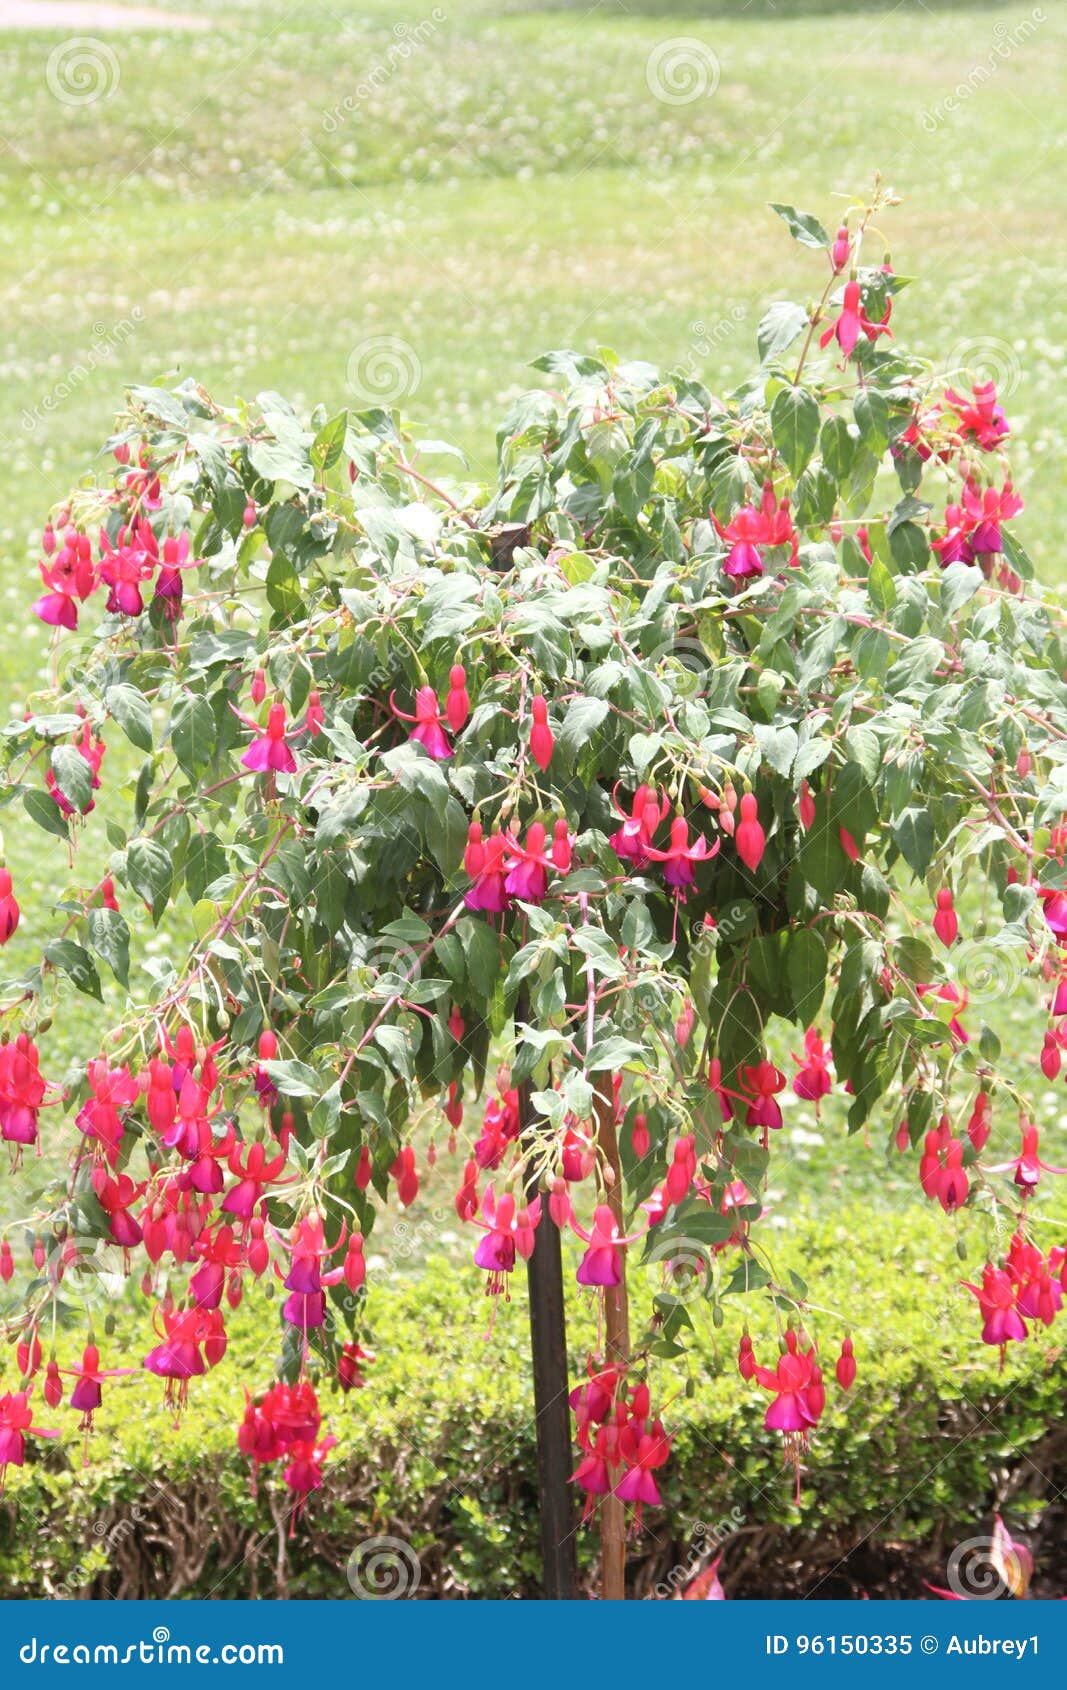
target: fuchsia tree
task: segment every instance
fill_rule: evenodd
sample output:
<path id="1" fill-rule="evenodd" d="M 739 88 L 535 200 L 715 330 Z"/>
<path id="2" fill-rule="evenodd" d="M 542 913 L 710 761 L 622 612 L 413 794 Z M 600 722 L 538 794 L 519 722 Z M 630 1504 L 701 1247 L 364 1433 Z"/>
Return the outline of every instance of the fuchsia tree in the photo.
<path id="1" fill-rule="evenodd" d="M 811 214 L 775 207 L 819 268 L 819 304 L 773 303 L 760 325 L 754 377 L 722 399 L 697 379 L 565 352 L 540 361 L 557 389 L 526 393 L 503 423 L 494 491 L 431 479 L 422 447 L 385 411 L 300 417 L 275 393 L 227 409 L 196 385 L 134 389 L 109 444 L 117 467 L 50 513 L 35 613 L 56 630 L 56 682 L 3 736 L 8 816 L 70 841 L 71 869 L 53 932 L 30 935 L 38 961 L 1 993 L 0 1130 L 23 1188 L 0 1253 L 16 1350 L 0 1395 L 0 1471 L 76 1411 L 87 1429 L 115 1364 L 86 1327 L 79 1290 L 101 1261 L 135 1276 L 146 1302 L 143 1362 L 176 1407 L 195 1412 L 197 1378 L 225 1360 L 227 1308 L 270 1279 L 283 1282 L 284 1374 L 256 1381 L 236 1439 L 252 1465 L 279 1472 L 300 1513 L 332 1447 L 315 1388 L 332 1372 L 346 1390 L 362 1381 L 368 1285 L 363 1250 L 382 1204 L 412 1204 L 428 1167 L 447 1158 L 474 1261 L 495 1310 L 522 1261 L 530 1271 L 550 1590 L 570 1595 L 560 1452 L 604 1539 L 604 1594 L 623 1596 L 625 1532 L 659 1497 L 672 1442 L 656 1364 L 683 1352 L 694 1316 L 676 1281 L 695 1278 L 717 1326 L 769 1298 L 780 1326 L 779 1354 L 761 1354 L 739 1329 L 739 1389 L 762 1390 L 798 1478 L 828 1390 L 848 1391 L 862 1362 L 843 1319 L 811 1319 L 800 1282 L 780 1277 L 759 1221 L 786 1089 L 811 1103 L 845 1092 L 850 1131 L 876 1130 L 931 1202 L 968 1219 L 987 1264 L 953 1313 L 1003 1352 L 1058 1314 L 1067 1260 L 1035 1213 L 1045 1166 L 1027 1090 L 1036 1066 L 1054 1078 L 1067 1045 L 1067 661 L 1061 617 L 1039 592 L 1010 522 L 1022 511 L 1003 456 L 1010 430 L 993 388 L 904 353 L 878 194 L 850 206 L 833 240 Z M 970 1010 L 958 962 L 975 924 L 1050 1003 L 1043 1049 L 1014 1067 Z M 113 975 L 118 1025 L 72 1074 L 51 1072 L 48 1033 L 72 988 L 100 997 L 101 964 Z M 576 1236 L 569 1295 L 600 1300 L 602 1345 L 569 1380 L 574 1456 L 557 1381 L 564 1366 L 560 1237 Z M 136 956 L 143 910 L 193 936 L 186 956 Z M 627 1306 L 626 1264 L 636 1251 L 662 1265 L 649 1306 Z M 97 831 L 112 855 L 103 878 L 79 874 L 79 844 Z M 36 1192 L 34 1148 L 64 1152 L 65 1179 Z M 18 925 L 17 888 L 0 868 L 0 941 Z"/>

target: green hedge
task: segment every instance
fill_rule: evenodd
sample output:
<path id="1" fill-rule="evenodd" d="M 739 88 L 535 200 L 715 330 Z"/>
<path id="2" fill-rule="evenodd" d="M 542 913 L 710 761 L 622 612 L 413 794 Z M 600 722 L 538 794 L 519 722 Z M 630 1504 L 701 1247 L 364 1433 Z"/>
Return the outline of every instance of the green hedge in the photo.
<path id="1" fill-rule="evenodd" d="M 269 1380 L 278 1336 L 269 1316 L 242 1309 L 226 1361 L 209 1380 L 194 1383 L 190 1408 L 177 1428 L 160 1402 L 161 1382 L 146 1378 L 112 1385 L 84 1467 L 72 1431 L 64 1448 L 39 1443 L 0 1507 L 0 1586 L 10 1595 L 178 1596 L 350 1598 L 345 1569 L 353 1547 L 378 1534 L 404 1540 L 420 1557 L 420 1596 L 512 1597 L 537 1594 L 538 1562 L 534 1442 L 525 1366 L 526 1311 L 521 1295 L 499 1309 L 491 1340 L 480 1274 L 435 1260 L 416 1279 L 375 1285 L 371 1302 L 377 1358 L 364 1391 L 324 1397 L 325 1419 L 340 1441 L 327 1466 L 328 1481 L 290 1542 L 284 1504 L 265 1475 L 256 1500 L 233 1439 L 246 1383 L 255 1390 Z M 962 1272 L 951 1230 L 939 1212 L 870 1213 L 862 1206 L 798 1224 L 774 1266 L 799 1271 L 819 1295 L 812 1321 L 830 1355 L 846 1319 L 853 1329 L 860 1374 L 846 1406 L 833 1386 L 796 1507 L 776 1436 L 762 1431 L 765 1394 L 740 1382 L 733 1364 L 742 1314 L 748 1311 L 758 1353 L 774 1354 L 763 1298 L 716 1332 L 698 1303 L 691 1311 L 700 1331 L 691 1386 L 658 1363 L 655 1382 L 677 1437 L 663 1481 L 665 1503 L 632 1546 L 634 1593 L 648 1596 L 697 1563 L 712 1534 L 733 1532 L 723 1559 L 728 1595 L 922 1595 L 922 1577 L 939 1578 L 950 1547 L 987 1529 L 994 1505 L 1031 1536 L 1044 1579 L 1067 1583 L 1053 1564 L 1059 1491 L 1067 1485 L 1067 1438 L 1060 1426 L 1065 1372 L 1056 1329 L 1013 1351 L 1002 1375 L 996 1353 L 979 1344 L 976 1312 L 957 1289 Z M 574 1333 L 577 1375 L 592 1316 L 583 1310 Z M 39 1411 L 41 1423 L 72 1425 L 71 1411 Z M 580 1535 L 583 1568 L 591 1570 L 596 1540 Z"/>

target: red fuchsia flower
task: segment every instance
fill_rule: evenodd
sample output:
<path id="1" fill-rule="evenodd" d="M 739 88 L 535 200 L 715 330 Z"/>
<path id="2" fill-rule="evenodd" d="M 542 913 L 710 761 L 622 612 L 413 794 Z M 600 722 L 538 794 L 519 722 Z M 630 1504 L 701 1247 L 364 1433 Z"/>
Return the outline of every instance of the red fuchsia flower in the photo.
<path id="1" fill-rule="evenodd" d="M 764 572 L 763 550 L 786 545 L 790 547 L 790 564 L 796 564 L 798 557 L 798 538 L 793 525 L 788 496 L 777 502 L 772 482 L 768 480 L 764 485 L 760 505 L 742 507 L 724 527 L 712 510 L 711 519 L 720 537 L 729 543 L 729 550 L 722 571 L 730 579 L 743 580 L 762 576 Z"/>
<path id="2" fill-rule="evenodd" d="M 1003 552 L 1001 523 L 1022 512 L 1024 505 L 1008 478 L 1000 490 L 990 485 L 981 494 L 975 482 L 969 481 L 964 486 L 963 503 L 972 525 L 970 544 L 973 553 L 978 556 Z"/>
<path id="3" fill-rule="evenodd" d="M 1023 1120 L 1022 1125 L 1022 1142 L 1019 1156 L 1011 1162 L 995 1165 L 987 1171 L 994 1173 L 1012 1171 L 1015 1184 L 1027 1195 L 1038 1186 L 1042 1172 L 1057 1174 L 1067 1173 L 1067 1169 L 1053 1166 L 1043 1162 L 1039 1155 L 1039 1129 L 1033 1122 Z"/>
<path id="4" fill-rule="evenodd" d="M 988 1140 L 992 1123 L 991 1115 L 992 1107 L 990 1094 L 980 1089 L 975 1098 L 973 1109 L 967 1125 L 967 1133 L 971 1144 L 976 1153 L 980 1153 Z"/>
<path id="5" fill-rule="evenodd" d="M 617 811 L 623 818 L 623 826 L 612 835 L 609 842 L 618 857 L 638 872 L 651 861 L 651 842 L 657 827 L 667 814 L 670 804 L 666 794 L 660 801 L 654 787 L 642 784 L 635 793 L 629 816 L 624 812 L 618 802 L 618 786 L 613 793 L 613 802 Z"/>
<path id="6" fill-rule="evenodd" d="M 511 906 L 506 887 L 508 873 L 506 854 L 513 843 L 508 835 L 495 831 L 483 844 L 479 843 L 473 850 L 468 842 L 467 859 L 480 863 L 480 867 L 473 871 L 474 883 L 464 895 L 466 907 L 492 913 L 502 913 Z"/>
<path id="7" fill-rule="evenodd" d="M 154 597 L 162 602 L 164 617 L 171 622 L 177 622 L 181 617 L 184 592 L 183 570 L 198 566 L 201 560 L 189 558 L 190 541 L 188 533 L 183 533 L 180 538 L 168 537 L 163 542 L 162 563 L 156 580 Z"/>
<path id="8" fill-rule="evenodd" d="M 225 1223 L 214 1228 L 206 1227 L 195 1242 L 194 1250 L 202 1264 L 192 1276 L 189 1285 L 189 1294 L 194 1305 L 202 1309 L 216 1309 L 220 1307 L 228 1269 L 239 1269 L 243 1259 L 241 1250 L 235 1241 L 232 1228 Z"/>
<path id="9" fill-rule="evenodd" d="M 840 1354 L 835 1365 L 835 1373 L 838 1385 L 844 1391 L 850 1390 L 855 1381 L 857 1373 L 857 1367 L 854 1355 L 853 1340 L 847 1336 L 842 1343 Z"/>
<path id="10" fill-rule="evenodd" d="M 14 1259 L 9 1241 L 5 1239 L 0 1246 L 0 1282 L 9 1283 L 14 1275 Z"/>
<path id="11" fill-rule="evenodd" d="M 542 771 L 547 771 L 552 758 L 554 747 L 554 737 L 548 721 L 548 708 L 546 699 L 538 693 L 531 700 L 532 723 L 529 744 L 532 757 Z"/>
<path id="12" fill-rule="evenodd" d="M 238 1177 L 238 1183 L 232 1187 L 222 1202 L 222 1211 L 245 1221 L 250 1219 L 263 1196 L 266 1187 L 278 1182 L 287 1160 L 284 1151 L 268 1160 L 266 1147 L 258 1141 L 244 1146 L 235 1143 L 228 1155 L 229 1170 Z"/>
<path id="13" fill-rule="evenodd" d="M 117 898 L 114 880 L 110 875 L 105 875 L 101 881 L 99 887 L 102 907 L 117 912 L 121 909 Z"/>
<path id="14" fill-rule="evenodd" d="M 888 300 L 883 318 L 878 323 L 872 322 L 864 310 L 860 283 L 854 278 L 845 285 L 839 314 L 831 320 L 820 338 L 820 348 L 825 349 L 832 340 L 836 340 L 846 359 L 851 356 L 862 334 L 873 342 L 881 333 L 893 337 L 888 325 L 892 307 L 892 298 Z"/>
<path id="15" fill-rule="evenodd" d="M 804 1041 L 805 1053 L 803 1058 L 793 1055 L 793 1059 L 798 1065 L 798 1071 L 793 1081 L 794 1094 L 806 1100 L 815 1102 L 817 1114 L 820 1100 L 829 1094 L 832 1088 L 832 1081 L 828 1063 L 828 1054 L 826 1044 L 815 1028 L 809 1028 L 805 1033 Z"/>
<path id="16" fill-rule="evenodd" d="M 62 1401 L 64 1388 L 58 1364 L 54 1357 L 49 1360 L 46 1369 L 46 1376 L 42 1394 L 49 1407 L 54 1408 L 59 1406 Z"/>
<path id="17" fill-rule="evenodd" d="M 936 894 L 936 907 L 932 925 L 937 936 L 946 947 L 952 947 L 958 936 L 958 920 L 954 907 L 953 893 L 949 887 L 939 888 Z"/>
<path id="18" fill-rule="evenodd" d="M 762 1387 L 775 1395 L 765 1414 L 764 1428 L 783 1432 L 787 1460 L 794 1465 L 796 1472 L 796 1494 L 799 1502 L 801 1456 L 807 1448 L 810 1431 L 817 1424 L 825 1405 L 825 1391 L 814 1345 L 802 1349 L 795 1329 L 789 1328 L 785 1335 L 786 1348 L 773 1371 L 756 1364 L 753 1376 Z"/>
<path id="19" fill-rule="evenodd" d="M 1062 1249 L 1053 1246 L 1046 1260 L 1040 1249 L 1017 1231 L 1011 1239 L 1004 1267 L 1016 1288 L 1016 1307 L 1023 1318 L 1050 1326 L 1063 1303 L 1064 1291 L 1062 1280 L 1063 1265 L 1067 1257 Z"/>
<path id="20" fill-rule="evenodd" d="M 474 1222 L 486 1233 L 474 1252 L 474 1263 L 487 1271 L 486 1294 L 495 1297 L 502 1294 L 509 1300 L 509 1277 L 514 1268 L 517 1254 L 525 1260 L 532 1256 L 535 1240 L 535 1231 L 540 1219 L 541 1203 L 539 1197 L 526 1207 L 517 1209 L 514 1196 L 509 1192 L 503 1192 L 497 1201 L 490 1184 L 483 1195 L 481 1208 L 484 1220 Z"/>
<path id="21" fill-rule="evenodd" d="M 95 589 L 97 583 L 90 542 L 87 536 L 68 528 L 63 546 L 48 565 L 41 561 L 40 572 L 47 592 L 32 605 L 33 612 L 46 624 L 74 630 L 78 624 L 78 611 L 76 601 L 84 601 Z"/>
<path id="22" fill-rule="evenodd" d="M 415 697 L 415 712 L 413 716 L 401 711 L 395 703 L 395 692 L 390 695 L 390 704 L 394 714 L 401 720 L 415 723 L 409 739 L 421 744 L 433 760 L 446 760 L 452 756 L 452 748 L 444 730 L 444 718 L 434 689 L 428 685 L 417 689 Z"/>
<path id="23" fill-rule="evenodd" d="M 553 840 L 550 852 L 553 865 L 560 874 L 565 875 L 569 872 L 572 865 L 575 835 L 570 832 L 566 817 L 560 815 L 554 825 Z"/>
<path id="24" fill-rule="evenodd" d="M 241 759 L 242 765 L 254 772 L 276 771 L 291 774 L 297 772 L 297 763 L 288 743 L 301 729 L 288 730 L 285 705 L 276 701 L 269 709 L 266 732 L 262 731 L 258 723 L 234 708 L 234 712 L 245 725 L 251 728 L 255 736 Z"/>
<path id="25" fill-rule="evenodd" d="M 345 1343 L 338 1358 L 337 1377 L 341 1389 L 346 1393 L 350 1390 L 364 1388 L 366 1381 L 362 1370 L 363 1364 L 372 1364 L 375 1358 L 374 1353 L 363 1349 L 357 1341 L 353 1340 Z"/>
<path id="26" fill-rule="evenodd" d="M 851 244 L 847 225 L 842 224 L 838 229 L 830 250 L 830 261 L 835 274 L 843 270 L 848 263 L 851 249 Z"/>
<path id="27" fill-rule="evenodd" d="M 509 1086 L 505 1076 L 498 1073 L 495 1093 L 487 1102 L 483 1115 L 481 1133 L 474 1146 L 474 1158 L 479 1168 L 492 1169 L 497 1167 L 505 1154 L 508 1144 L 517 1139 L 520 1129 L 519 1103 L 518 1090 Z"/>
<path id="28" fill-rule="evenodd" d="M 954 1212 L 966 1201 L 969 1190 L 969 1178 L 963 1167 L 964 1148 L 961 1141 L 951 1136 L 947 1118 L 943 1116 L 938 1128 L 927 1134 L 919 1167 L 920 1182 L 925 1195 L 932 1200 L 937 1200 L 947 1214 Z"/>
<path id="29" fill-rule="evenodd" d="M 20 1467 L 24 1464 L 26 1436 L 53 1438 L 60 1436 L 58 1431 L 41 1429 L 32 1425 L 33 1414 L 29 1407 L 30 1391 L 19 1391 L 0 1396 L 0 1495 L 4 1491 L 8 1466 Z"/>
<path id="30" fill-rule="evenodd" d="M 1038 887 L 1038 896 L 1041 901 L 1046 924 L 1057 940 L 1067 942 L 1067 891 L 1054 888 Z"/>
<path id="31" fill-rule="evenodd" d="M 258 1101 L 263 1108 L 269 1110 L 279 1101 L 279 1094 L 275 1085 L 269 1074 L 262 1065 L 273 1061 L 277 1058 L 278 1048 L 277 1034 L 270 1028 L 265 1028 L 259 1035 L 257 1049 L 259 1061 L 253 1075 L 253 1081 Z"/>
<path id="32" fill-rule="evenodd" d="M 613 1442 L 617 1442 L 617 1433 L 614 1440 L 608 1427 L 600 1426 L 571 1477 L 571 1481 L 584 1491 L 586 1498 L 582 1519 L 584 1523 L 589 1519 L 597 1504 L 599 1497 L 608 1494 L 611 1488 L 608 1464 L 608 1454 Z"/>
<path id="33" fill-rule="evenodd" d="M 843 851 L 850 863 L 857 863 L 860 859 L 860 849 L 850 831 L 843 826 L 839 826 L 838 830 L 839 840 Z"/>
<path id="34" fill-rule="evenodd" d="M 253 704 L 258 708 L 263 702 L 266 696 L 267 687 L 265 671 L 262 667 L 257 667 L 253 674 L 250 686 L 250 694 Z"/>
<path id="35" fill-rule="evenodd" d="M 737 1364 L 740 1377 L 747 1382 L 755 1376 L 757 1364 L 753 1348 L 753 1343 L 751 1337 L 746 1330 L 739 1341 L 738 1358 Z"/>
<path id="36" fill-rule="evenodd" d="M 974 553 L 970 541 L 972 522 L 961 505 L 948 504 L 944 514 L 944 531 L 942 535 L 931 540 L 932 549 L 936 552 L 940 564 L 943 568 L 955 562 L 973 563 Z"/>
<path id="37" fill-rule="evenodd" d="M 305 712 L 305 729 L 311 738 L 316 738 L 322 733 L 325 721 L 325 716 L 319 692 L 315 689 L 310 689 Z"/>
<path id="38" fill-rule="evenodd" d="M 130 527 L 119 529 L 117 546 L 113 546 L 105 530 L 100 531 L 100 578 L 110 589 L 106 607 L 109 613 L 137 617 L 143 612 L 145 606 L 140 586 L 153 575 L 159 564 L 158 543 L 149 521 L 145 518 Z"/>
<path id="39" fill-rule="evenodd" d="M 509 896 L 537 905 L 541 904 L 547 894 L 548 870 L 556 868 L 552 856 L 546 850 L 546 829 L 542 823 L 534 822 L 527 830 L 525 845 L 521 845 L 511 834 L 504 834 L 506 862 L 510 865 L 504 884 L 504 890 Z"/>
<path id="40" fill-rule="evenodd" d="M 1015 1304 L 1016 1294 L 1015 1287 L 1008 1273 L 987 1263 L 983 1270 L 981 1287 L 963 1281 L 964 1287 L 976 1296 L 983 1319 L 982 1342 L 1000 1348 L 1002 1369 L 1004 1364 L 1007 1342 L 1026 1340 L 1029 1331 Z"/>
<path id="41" fill-rule="evenodd" d="M 12 891 L 12 877 L 7 867 L 0 867 L 0 946 L 6 944 L 18 927 L 21 911 Z"/>
<path id="42" fill-rule="evenodd" d="M 562 1231 L 573 1223 L 574 1213 L 569 1194 L 567 1180 L 563 1175 L 558 1175 L 552 1180 L 548 1204 L 550 1217 L 558 1229 Z"/>
<path id="43" fill-rule="evenodd" d="M 618 1442 L 619 1453 L 627 1464 L 627 1470 L 623 1477 L 614 1487 L 614 1495 L 621 1501 L 636 1504 L 636 1523 L 639 1530 L 643 1506 L 661 1506 L 662 1499 L 654 1473 L 669 1460 L 671 1440 L 658 1420 L 649 1423 L 634 1418 L 621 1430 Z"/>
<path id="44" fill-rule="evenodd" d="M 146 1182 L 136 1183 L 124 1172 L 113 1178 L 108 1177 L 103 1163 L 98 1163 L 93 1171 L 92 1184 L 101 1205 L 109 1219 L 110 1241 L 120 1246 L 126 1252 L 142 1242 L 143 1234 L 142 1228 L 131 1212 L 132 1206 L 144 1193 Z"/>
<path id="45" fill-rule="evenodd" d="M 922 999 L 930 997 L 952 1006 L 952 1012 L 948 1021 L 948 1029 L 955 1043 L 961 1045 L 969 1042 L 969 1037 L 960 1018 L 967 1008 L 968 994 L 965 987 L 959 988 L 949 981 L 939 985 L 919 982 L 915 988 L 917 996 Z"/>
<path id="46" fill-rule="evenodd" d="M 24 1031 L 13 1040 L 0 1046 L 0 1138 L 18 1147 L 15 1152 L 16 1159 L 21 1153 L 21 1146 L 37 1143 L 39 1129 L 39 1115 L 47 1100 L 48 1084 L 39 1071 L 39 1049 Z"/>
<path id="47" fill-rule="evenodd" d="M 99 1352 L 94 1343 L 88 1343 L 84 1349 L 80 1365 L 66 1371 L 76 1380 L 70 1396 L 70 1407 L 83 1415 L 79 1428 L 89 1434 L 93 1429 L 93 1417 L 96 1410 L 101 1406 L 103 1382 L 107 1379 L 128 1376 L 137 1370 L 129 1368 L 101 1369 Z"/>
<path id="48" fill-rule="evenodd" d="M 329 1435 L 317 1443 L 299 1442 L 290 1445 L 288 1463 L 283 1470 L 283 1480 L 294 1496 L 289 1537 L 294 1535 L 296 1525 L 306 1506 L 309 1495 L 323 1484 L 322 1469 L 325 1458 L 331 1449 L 336 1446 L 337 1440 L 335 1436 Z"/>
<path id="49" fill-rule="evenodd" d="M 665 1180 L 665 1193 L 669 1203 L 676 1206 L 682 1202 L 693 1184 L 697 1171 L 696 1141 L 692 1134 L 683 1134 L 678 1137 L 673 1147 L 671 1161 Z"/>
<path id="50" fill-rule="evenodd" d="M 414 1148 L 409 1145 L 403 1147 L 390 1168 L 390 1173 L 396 1182 L 398 1199 L 402 1207 L 410 1207 L 417 1197 L 419 1186 L 419 1182 Z"/>
<path id="51" fill-rule="evenodd" d="M 353 1295 L 361 1289 L 366 1279 L 366 1263 L 364 1253 L 364 1235 L 357 1230 L 350 1237 L 342 1267 L 342 1277 L 347 1288 Z"/>
<path id="52" fill-rule="evenodd" d="M 622 1233 L 608 1204 L 598 1204 L 594 1212 L 592 1231 L 588 1233 L 573 1218 L 571 1222 L 572 1229 L 588 1246 L 578 1267 L 576 1278 L 580 1285 L 599 1288 L 619 1286 L 622 1279 L 622 1249 L 642 1236 L 642 1232 L 627 1236 Z"/>
<path id="53" fill-rule="evenodd" d="M 673 1599 L 696 1600 L 725 1600 L 725 1592 L 719 1577 L 719 1569 L 722 1558 L 721 1553 L 704 1569 L 693 1577 L 683 1590 L 675 1592 Z"/>
<path id="54" fill-rule="evenodd" d="M 741 1090 L 748 1102 L 746 1124 L 762 1127 L 765 1135 L 768 1129 L 780 1129 L 783 1124 L 782 1112 L 776 1097 L 786 1086 L 786 1078 L 778 1068 L 767 1059 L 762 1059 L 758 1064 L 745 1066 L 741 1071 L 740 1080 Z"/>
<path id="55" fill-rule="evenodd" d="M 634 1116 L 631 1128 L 631 1147 L 633 1155 L 637 1160 L 641 1160 L 647 1155 L 650 1148 L 650 1137 L 646 1114 L 639 1112 Z"/>
<path id="56" fill-rule="evenodd" d="M 197 1308 L 179 1310 L 160 1305 L 153 1316 L 153 1327 L 162 1340 L 144 1359 L 143 1368 L 166 1380 L 165 1402 L 179 1414 L 184 1407 L 187 1399 L 189 1381 L 204 1374 L 208 1367 L 201 1349 L 212 1328 L 208 1311 Z"/>
<path id="57" fill-rule="evenodd" d="M 459 734 L 465 725 L 470 714 L 470 700 L 466 684 L 466 671 L 462 664 L 454 664 L 450 670 L 449 681 L 449 689 L 446 700 L 445 712 L 450 727 L 454 734 Z"/>
<path id="58" fill-rule="evenodd" d="M 798 818 L 801 827 L 804 832 L 808 832 L 814 823 L 816 815 L 816 805 L 808 782 L 805 778 L 802 782 L 797 804 Z"/>
<path id="59" fill-rule="evenodd" d="M 591 1355 L 586 1362 L 587 1381 L 573 1390 L 568 1399 L 575 1416 L 578 1440 L 581 1447 L 587 1448 L 591 1437 L 590 1426 L 605 1423 L 613 1409 L 620 1372 L 617 1366 L 597 1367 Z"/>
<path id="60" fill-rule="evenodd" d="M 945 401 L 956 412 L 958 419 L 958 433 L 966 439 L 971 440 L 983 451 L 994 451 L 1010 432 L 1003 408 L 998 402 L 995 383 L 991 381 L 973 385 L 973 399 L 967 399 L 952 389 L 945 389 Z"/>
<path id="61" fill-rule="evenodd" d="M 698 836 L 690 846 L 687 820 L 684 815 L 676 815 L 671 823 L 670 844 L 666 850 L 660 850 L 650 845 L 646 848 L 650 859 L 664 864 L 664 881 L 674 889 L 680 901 L 685 902 L 688 888 L 694 883 L 694 864 L 716 857 L 721 844 L 717 839 L 710 848 L 705 836 Z"/>
<path id="62" fill-rule="evenodd" d="M 734 838 L 737 851 L 742 861 L 751 872 L 755 872 L 761 862 L 765 848 L 765 832 L 758 819 L 757 797 L 751 793 L 745 793 L 740 800 L 740 820 L 736 827 Z"/>

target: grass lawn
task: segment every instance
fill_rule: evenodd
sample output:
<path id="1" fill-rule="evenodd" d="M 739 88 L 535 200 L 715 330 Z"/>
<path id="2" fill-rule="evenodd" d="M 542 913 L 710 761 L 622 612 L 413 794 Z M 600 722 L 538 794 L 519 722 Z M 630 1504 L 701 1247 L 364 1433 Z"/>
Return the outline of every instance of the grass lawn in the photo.
<path id="1" fill-rule="evenodd" d="M 67 32 L 5 31 L 0 3 L 0 280 L 6 347 L 0 402 L 4 502 L 0 512 L 1 702 L 20 711 L 48 664 L 48 632 L 28 619 L 42 516 L 92 458 L 126 382 L 193 373 L 223 398 L 275 387 L 310 405 L 397 399 L 420 427 L 460 444 L 479 474 L 490 468 L 495 424 L 512 393 L 533 379 L 524 366 L 545 347 L 610 345 L 629 356 L 696 365 L 713 386 L 728 387 L 751 366 L 756 325 L 768 300 L 814 293 L 821 270 L 765 208 L 769 199 L 794 201 L 832 219 L 835 194 L 864 188 L 878 168 L 904 196 L 890 228 L 895 268 L 920 279 L 898 305 L 918 349 L 999 380 L 1015 427 L 1016 480 L 1027 498 L 1024 539 L 1047 578 L 1065 580 L 1058 501 L 1067 412 L 1060 371 L 1067 332 L 1067 240 L 1056 110 L 1067 45 L 1067 14 L 1020 5 L 766 3 L 522 5 L 476 0 L 434 9 L 417 0 L 336 0 L 329 5 L 183 0 L 203 29 L 107 32 L 86 15 L 87 84 L 64 57 Z M 30 961 L 36 927 L 68 872 L 63 852 L 25 835 L 8 811 L 6 848 L 24 902 L 24 929 L 4 959 Z M 792 1168 L 831 1189 L 844 1178 L 839 1138 L 824 1145 L 805 1123 Z M 91 1014 L 80 1000 L 49 1035 L 53 1071 L 89 1050 Z M 881 1156 L 848 1150 L 848 1178 L 880 1186 Z M 998 1011 L 1001 1035 L 1023 1044 L 1021 998 Z"/>

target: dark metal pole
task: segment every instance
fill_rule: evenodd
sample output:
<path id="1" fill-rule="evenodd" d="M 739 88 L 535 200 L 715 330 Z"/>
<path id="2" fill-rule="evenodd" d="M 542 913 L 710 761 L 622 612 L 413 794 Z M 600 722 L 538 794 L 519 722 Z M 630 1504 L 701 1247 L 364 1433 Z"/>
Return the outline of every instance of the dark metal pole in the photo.
<path id="1" fill-rule="evenodd" d="M 540 1487 L 540 1514 L 545 1599 L 577 1600 L 576 1526 L 570 1478 L 573 1464 L 568 1401 L 569 1385 L 560 1233 L 545 1211 L 536 1230 L 534 1251 L 527 1262 L 534 1394 Z M 528 1080 L 518 1086 L 521 1131 L 527 1142 L 535 1117 L 530 1100 L 531 1086 Z M 528 1199 L 537 1196 L 536 1180 L 527 1182 Z"/>

